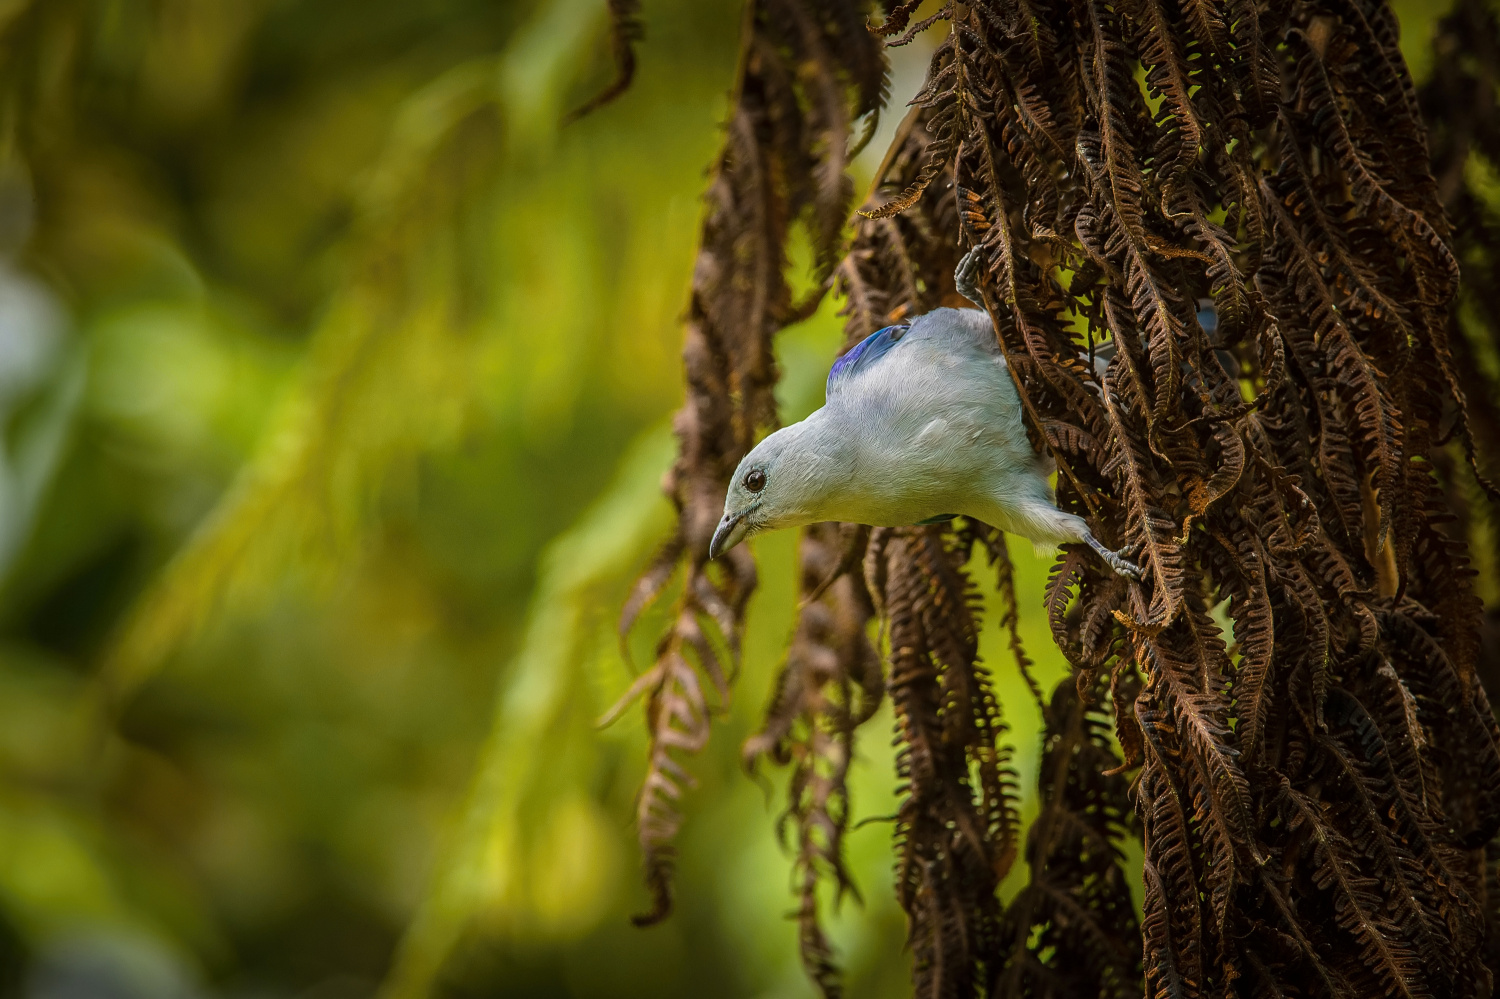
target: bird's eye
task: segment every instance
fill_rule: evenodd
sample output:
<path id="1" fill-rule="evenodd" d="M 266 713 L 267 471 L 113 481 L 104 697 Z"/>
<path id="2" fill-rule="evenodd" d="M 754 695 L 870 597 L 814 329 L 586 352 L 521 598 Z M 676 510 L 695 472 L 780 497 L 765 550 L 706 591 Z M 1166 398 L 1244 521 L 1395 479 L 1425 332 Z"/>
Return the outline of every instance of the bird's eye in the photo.
<path id="1" fill-rule="evenodd" d="M 753 493 L 758 493 L 763 489 L 766 483 L 766 477 L 764 472 L 759 469 L 754 469 L 747 473 L 743 480 L 743 484 L 746 489 Z"/>

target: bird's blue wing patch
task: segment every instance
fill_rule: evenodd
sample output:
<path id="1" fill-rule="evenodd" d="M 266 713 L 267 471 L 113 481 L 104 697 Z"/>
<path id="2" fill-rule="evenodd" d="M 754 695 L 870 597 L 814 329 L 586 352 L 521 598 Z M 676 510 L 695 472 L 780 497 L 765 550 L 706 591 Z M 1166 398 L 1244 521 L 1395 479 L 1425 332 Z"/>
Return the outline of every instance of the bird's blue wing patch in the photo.
<path id="1" fill-rule="evenodd" d="M 895 346 L 910 327 L 906 325 L 895 325 L 881 329 L 867 337 L 834 362 L 827 381 L 826 394 L 831 396 L 838 385 L 858 371 L 866 369 Z"/>

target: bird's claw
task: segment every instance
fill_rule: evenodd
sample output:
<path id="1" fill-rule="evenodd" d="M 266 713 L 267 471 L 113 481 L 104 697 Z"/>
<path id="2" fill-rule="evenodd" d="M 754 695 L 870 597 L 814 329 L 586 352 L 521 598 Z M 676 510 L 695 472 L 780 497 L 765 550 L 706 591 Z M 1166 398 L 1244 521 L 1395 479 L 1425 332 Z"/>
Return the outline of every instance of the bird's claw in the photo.
<path id="1" fill-rule="evenodd" d="M 1142 571 L 1140 567 L 1127 559 L 1120 553 L 1107 548 L 1089 533 L 1085 540 L 1116 573 L 1127 578 L 1138 581 L 1142 578 Z M 1135 546 L 1127 546 L 1120 551 L 1133 551 Z"/>
<path id="2" fill-rule="evenodd" d="M 1140 567 L 1115 553 L 1111 552 L 1104 554 L 1104 559 L 1116 573 L 1134 581 L 1139 581 L 1143 575 Z"/>

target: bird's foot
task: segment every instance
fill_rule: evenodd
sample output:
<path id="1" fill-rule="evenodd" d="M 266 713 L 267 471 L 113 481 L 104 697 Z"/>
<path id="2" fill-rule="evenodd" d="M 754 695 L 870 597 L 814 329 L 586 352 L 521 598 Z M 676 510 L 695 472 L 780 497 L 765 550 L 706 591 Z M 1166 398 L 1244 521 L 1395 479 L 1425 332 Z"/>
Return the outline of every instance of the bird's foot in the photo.
<path id="1" fill-rule="evenodd" d="M 984 308 L 983 298 L 979 290 L 976 275 L 983 256 L 981 248 L 976 245 L 967 252 L 956 267 L 954 277 L 956 292 L 980 308 Z"/>
<path id="2" fill-rule="evenodd" d="M 1139 566 L 1128 560 L 1121 554 L 1107 548 L 1090 533 L 1085 535 L 1085 540 L 1111 568 L 1115 572 L 1120 575 L 1133 580 L 1139 580 L 1142 576 L 1142 571 Z"/>

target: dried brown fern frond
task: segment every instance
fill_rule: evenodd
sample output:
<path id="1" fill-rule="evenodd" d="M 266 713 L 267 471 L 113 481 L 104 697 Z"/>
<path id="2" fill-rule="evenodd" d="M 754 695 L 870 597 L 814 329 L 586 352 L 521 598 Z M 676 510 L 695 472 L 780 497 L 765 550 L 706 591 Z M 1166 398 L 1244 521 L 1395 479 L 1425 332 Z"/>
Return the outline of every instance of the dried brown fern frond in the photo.
<path id="1" fill-rule="evenodd" d="M 687 576 L 673 622 L 659 643 L 655 662 L 616 708 L 644 694 L 652 749 L 638 808 L 638 829 L 654 904 L 637 921 L 655 923 L 670 911 L 671 845 L 680 823 L 678 801 L 691 780 L 680 758 L 701 748 L 708 736 L 711 708 L 703 687 L 710 682 L 727 698 L 729 673 L 738 656 L 743 610 L 756 582 L 750 552 L 740 547 L 710 568 L 707 554 L 729 476 L 762 431 L 775 426 L 773 334 L 815 308 L 817 301 L 795 302 L 787 278 L 787 244 L 794 224 L 806 226 L 821 270 L 832 268 L 852 192 L 845 174 L 852 123 L 884 102 L 886 66 L 883 50 L 864 27 L 871 5 L 860 0 L 752 0 L 747 7 L 739 67 L 723 149 L 712 176 L 688 312 L 684 356 L 688 399 L 674 421 L 681 450 L 664 486 L 679 511 L 678 533 L 643 577 L 620 622 L 623 636 L 681 563 Z"/>
<path id="2" fill-rule="evenodd" d="M 961 537 L 936 527 L 876 530 L 870 553 L 882 563 L 882 601 L 888 621 L 890 649 L 889 687 L 897 718 L 897 769 L 901 799 L 897 815 L 897 897 L 908 914 L 916 993 L 921 996 L 982 994 L 996 952 L 1001 911 L 996 893 L 1017 852 L 1016 792 L 998 706 L 985 669 L 979 664 L 976 593 L 963 567 L 971 551 Z"/>
<path id="3" fill-rule="evenodd" d="M 1027 833 L 1025 853 L 1031 879 L 1002 915 L 996 977 L 987 994 L 998 997 L 1067 996 L 1131 997 L 1140 995 L 1141 936 L 1117 842 L 1132 819 L 1126 778 L 1109 773 L 1120 761 L 1109 743 L 1107 719 L 1086 707 L 1071 678 L 1058 685 L 1044 711 L 1045 727 L 1038 793 L 1042 809 Z"/>
<path id="4" fill-rule="evenodd" d="M 982 3 L 950 8 L 952 30 L 920 101 L 937 135 L 919 177 L 952 176 L 964 211 L 961 222 L 989 263 L 981 284 L 1034 431 L 1059 461 L 1060 504 L 1090 518 L 1100 538 L 1134 545 L 1147 578 L 1127 586 L 1066 553 L 1047 596 L 1054 633 L 1086 681 L 1109 668 L 1120 743 L 1141 768 L 1135 787 L 1146 848 L 1145 975 L 1149 994 L 1190 995 L 1249 989 L 1316 994 L 1478 995 L 1486 972 L 1477 962 L 1479 880 L 1464 853 L 1496 831 L 1489 711 L 1472 678 L 1478 612 L 1462 543 L 1446 532 L 1438 437 L 1462 406 L 1447 317 L 1458 273 L 1417 107 L 1388 6 L 1358 0 L 1217 6 L 1194 3 Z M 1103 375 L 1079 360 L 1103 340 L 1115 346 Z M 1213 299 L 1217 323 L 1200 323 L 1198 300 Z"/>

